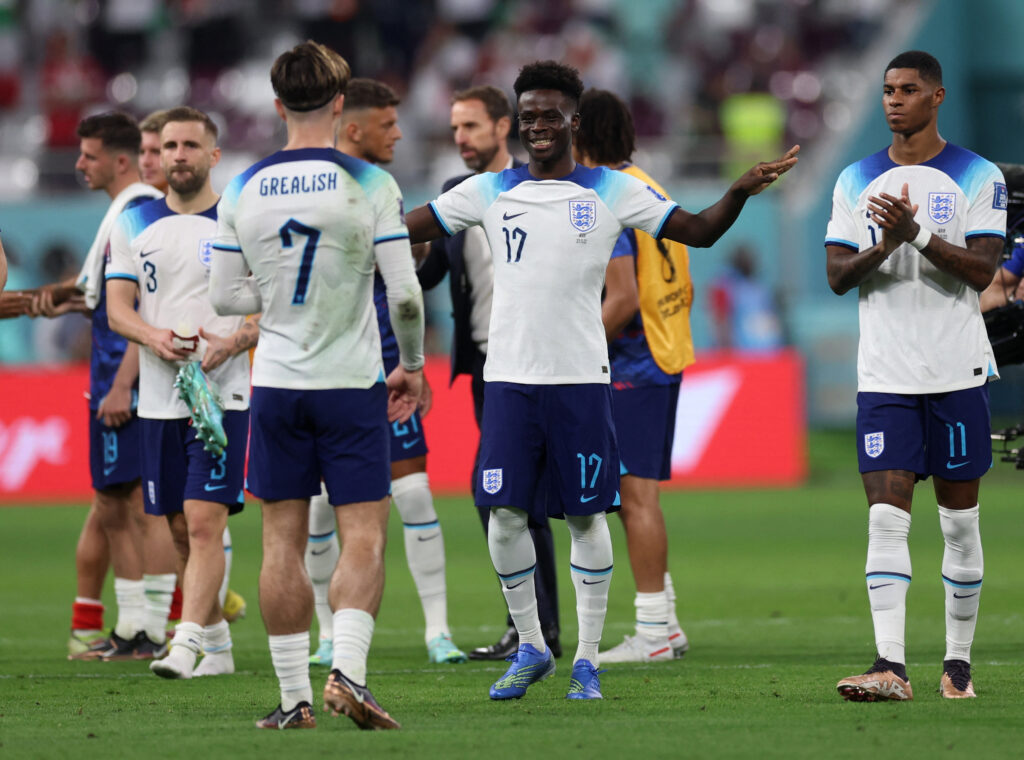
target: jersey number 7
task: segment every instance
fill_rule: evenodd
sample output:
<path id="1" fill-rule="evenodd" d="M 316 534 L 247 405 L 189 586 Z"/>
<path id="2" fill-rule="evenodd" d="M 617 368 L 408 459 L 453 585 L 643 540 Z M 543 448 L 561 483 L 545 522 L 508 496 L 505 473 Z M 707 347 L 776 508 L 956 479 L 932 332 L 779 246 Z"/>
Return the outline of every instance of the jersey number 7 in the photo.
<path id="1" fill-rule="evenodd" d="M 307 237 L 301 260 L 295 289 L 292 300 L 292 305 L 304 305 L 317 245 L 321 234 L 320 230 L 303 224 L 292 217 L 286 223 L 279 228 L 283 248 L 291 248 L 293 244 L 292 233 Z"/>

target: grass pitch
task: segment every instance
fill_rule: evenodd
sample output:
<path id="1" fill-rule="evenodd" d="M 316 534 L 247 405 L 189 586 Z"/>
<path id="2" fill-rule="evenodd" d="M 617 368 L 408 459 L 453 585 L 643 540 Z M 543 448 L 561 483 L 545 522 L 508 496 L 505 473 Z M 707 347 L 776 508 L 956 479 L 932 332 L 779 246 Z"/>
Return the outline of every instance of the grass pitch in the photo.
<path id="1" fill-rule="evenodd" d="M 568 533 L 557 523 L 564 647 L 555 677 L 532 687 L 522 701 L 490 702 L 486 688 L 504 671 L 504 662 L 433 666 L 426 662 L 419 603 L 405 564 L 398 518 L 392 517 L 386 592 L 370 658 L 370 685 L 378 699 L 403 725 L 402 732 L 360 733 L 350 721 L 319 713 L 316 731 L 260 732 L 251 725 L 279 701 L 257 603 L 260 516 L 255 503 L 231 522 L 234 547 L 232 586 L 249 600 L 248 617 L 232 626 L 237 675 L 180 682 L 157 679 L 143 663 L 78 663 L 65 660 L 67 631 L 74 588 L 74 546 L 85 510 L 80 507 L 0 508 L 0 758 L 268 757 L 323 757 L 514 758 L 568 755 L 592 758 L 653 757 L 849 757 L 882 754 L 904 757 L 1016 757 L 1024 739 L 1021 704 L 1024 669 L 1024 554 L 1024 523 L 1019 512 L 1024 473 L 998 463 L 982 484 L 982 524 L 986 561 L 985 584 L 973 660 L 978 699 L 947 703 L 936 694 L 944 648 L 941 537 L 929 484 L 919 486 L 911 544 L 915 578 L 908 599 L 908 669 L 916 694 L 913 703 L 852 704 L 840 699 L 833 688 L 837 679 L 866 669 L 874 656 L 873 639 L 863 577 L 867 517 L 850 434 L 812 436 L 812 480 L 799 490 L 681 491 L 664 497 L 679 615 L 693 647 L 683 660 L 655 665 L 612 665 L 602 677 L 604 701 L 585 704 L 564 699 L 575 641 L 574 597 L 567 570 Z M 448 559 L 449 614 L 455 640 L 464 649 L 491 642 L 502 632 L 504 608 L 470 499 L 437 499 Z M 604 640 L 607 647 L 631 631 L 633 590 L 620 524 L 611 519 L 617 561 Z M 313 676 L 316 697 L 327 673 L 316 667 Z M 107 624 L 113 623 L 113 594 L 107 588 Z"/>

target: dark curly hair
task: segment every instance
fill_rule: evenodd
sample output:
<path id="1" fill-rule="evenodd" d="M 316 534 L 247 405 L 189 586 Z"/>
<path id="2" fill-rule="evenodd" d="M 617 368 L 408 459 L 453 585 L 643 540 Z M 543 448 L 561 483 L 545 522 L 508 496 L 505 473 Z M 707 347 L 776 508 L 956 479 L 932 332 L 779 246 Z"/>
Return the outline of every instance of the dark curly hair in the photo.
<path id="1" fill-rule="evenodd" d="M 572 100 L 574 104 L 578 104 L 583 91 L 583 85 L 578 72 L 575 68 L 550 60 L 533 62 L 522 67 L 514 83 L 513 88 L 517 99 L 525 92 L 535 90 L 552 90 L 560 92 Z"/>
<path id="2" fill-rule="evenodd" d="M 916 69 L 922 78 L 936 85 L 942 86 L 942 70 L 941 65 L 935 57 L 925 51 L 914 50 L 901 53 L 889 62 L 886 68 L 886 72 L 892 69 Z"/>
<path id="3" fill-rule="evenodd" d="M 635 149 L 635 132 L 632 116 L 626 104 L 612 92 L 591 88 L 584 92 L 579 102 L 580 127 L 573 142 L 579 151 L 598 164 L 615 165 L 629 161 Z"/>

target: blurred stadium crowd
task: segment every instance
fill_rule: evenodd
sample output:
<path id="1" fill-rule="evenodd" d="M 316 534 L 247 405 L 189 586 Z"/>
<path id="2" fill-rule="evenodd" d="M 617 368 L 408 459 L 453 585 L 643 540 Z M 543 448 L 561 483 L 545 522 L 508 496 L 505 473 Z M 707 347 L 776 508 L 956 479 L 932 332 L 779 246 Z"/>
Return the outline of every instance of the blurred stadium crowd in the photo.
<path id="1" fill-rule="evenodd" d="M 271 108 L 266 72 L 277 53 L 308 37 L 331 45 L 350 61 L 356 74 L 386 81 L 404 98 L 398 114 L 404 135 L 390 169 L 408 196 L 437 190 L 443 179 L 464 170 L 447 132 L 450 97 L 455 90 L 483 82 L 509 89 L 520 65 L 536 59 L 555 58 L 578 68 L 586 85 L 617 91 L 632 106 L 646 166 L 667 181 L 732 177 L 758 159 L 796 141 L 806 147 L 827 132 L 846 129 L 852 117 L 846 98 L 858 86 L 855 59 L 882 27 L 889 4 L 883 0 L 0 0 L 0 176 L 0 202 L 52 199 L 82 187 L 72 168 L 79 149 L 74 128 L 85 115 L 116 108 L 138 115 L 184 102 L 209 112 L 220 125 L 225 156 L 214 180 L 220 185 L 283 140 L 283 125 Z M 14 287 L 31 287 L 75 268 L 82 253 L 56 243 L 38 251 L 12 251 Z M 0 362 L 79 357 L 82 349 L 78 337 L 31 336 L 0 329 Z"/>

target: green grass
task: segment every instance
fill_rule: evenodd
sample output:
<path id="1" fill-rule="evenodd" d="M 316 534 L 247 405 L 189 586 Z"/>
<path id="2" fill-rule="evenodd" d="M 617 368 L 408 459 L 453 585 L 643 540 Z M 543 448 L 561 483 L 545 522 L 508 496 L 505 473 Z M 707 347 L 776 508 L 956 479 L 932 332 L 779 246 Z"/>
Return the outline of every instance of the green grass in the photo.
<path id="1" fill-rule="evenodd" d="M 404 726 L 403 732 L 361 733 L 346 719 L 319 715 L 316 731 L 260 732 L 250 726 L 278 700 L 256 597 L 260 520 L 256 504 L 231 521 L 236 558 L 231 585 L 249 600 L 249 617 L 232 626 L 238 675 L 173 683 L 152 677 L 143 663 L 68 663 L 65 648 L 74 579 L 74 547 L 84 508 L 0 508 L 0 757 L 250 757 L 299 756 L 516 758 L 559 754 L 586 757 L 854 757 L 876 752 L 904 757 L 1015 756 L 1024 739 L 1020 710 L 1023 672 L 1024 526 L 1018 511 L 1024 474 L 999 463 L 982 485 L 986 580 L 973 659 L 978 700 L 945 703 L 936 693 L 944 647 L 941 542 L 930 485 L 920 486 L 911 541 L 915 580 L 908 600 L 908 664 L 916 696 L 911 704 L 846 704 L 835 694 L 834 682 L 871 664 L 873 639 L 863 580 L 866 515 L 850 434 L 816 434 L 811 440 L 812 476 L 807 487 L 791 490 L 692 491 L 667 494 L 664 498 L 680 617 L 693 645 L 684 660 L 652 666 L 611 666 L 603 676 L 604 702 L 578 703 L 564 700 L 575 637 L 574 602 L 567 571 L 560 576 L 563 638 L 567 651 L 554 678 L 533 687 L 520 702 L 492 703 L 486 688 L 505 669 L 494 662 L 432 667 L 425 662 L 419 603 L 404 563 L 400 528 L 392 518 L 387 587 L 370 658 L 370 684 L 379 700 Z M 501 631 L 503 605 L 469 498 L 437 500 L 447 546 L 450 618 L 456 643 L 466 648 L 492 642 Z M 633 589 L 620 524 L 612 519 L 618 565 L 612 588 L 605 642 L 612 645 L 631 630 Z M 560 569 L 567 566 L 568 533 L 556 523 Z M 322 687 L 325 671 L 314 672 L 314 691 Z"/>

